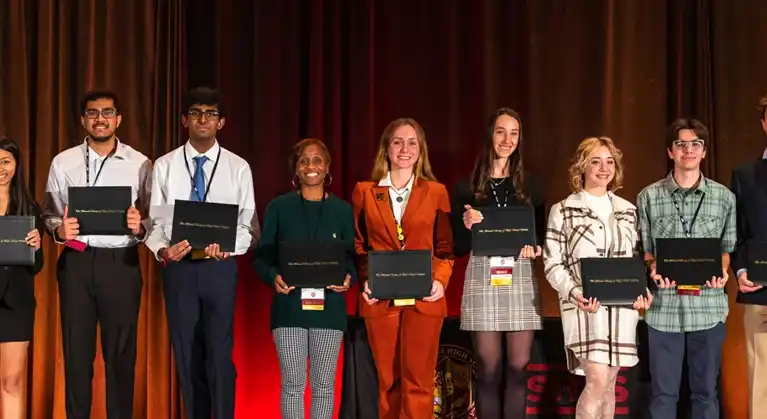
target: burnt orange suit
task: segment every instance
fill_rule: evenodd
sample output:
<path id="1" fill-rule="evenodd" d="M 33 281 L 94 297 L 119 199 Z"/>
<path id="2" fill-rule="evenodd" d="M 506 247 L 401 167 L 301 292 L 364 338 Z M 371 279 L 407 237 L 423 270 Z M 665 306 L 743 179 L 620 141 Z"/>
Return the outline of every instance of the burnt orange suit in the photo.
<path id="1" fill-rule="evenodd" d="M 379 417 L 383 419 L 431 419 L 433 415 L 434 370 L 436 366 L 441 327 L 448 310 L 444 298 L 434 302 L 416 301 L 414 306 L 394 307 L 388 299 L 369 305 L 360 297 L 359 313 L 365 319 L 368 338 L 378 373 L 379 393 Z M 453 237 L 449 218 L 450 208 L 449 197 L 445 187 L 440 183 L 416 179 L 405 209 L 402 222 L 406 250 L 432 249 L 433 253 L 433 279 L 441 282 L 446 289 L 452 272 L 453 262 Z M 358 266 L 360 281 L 367 281 L 367 251 L 372 250 L 400 250 L 395 220 L 390 204 L 389 188 L 372 181 L 357 183 L 353 193 L 353 205 L 355 216 L 355 247 L 360 260 Z"/>

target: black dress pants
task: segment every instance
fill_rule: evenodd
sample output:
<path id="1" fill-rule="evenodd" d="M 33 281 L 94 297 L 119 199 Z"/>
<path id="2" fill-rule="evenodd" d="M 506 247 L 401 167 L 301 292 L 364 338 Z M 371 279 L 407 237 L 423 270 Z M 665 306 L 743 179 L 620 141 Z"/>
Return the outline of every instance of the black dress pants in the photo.
<path id="1" fill-rule="evenodd" d="M 136 356 L 137 323 L 143 285 L 137 248 L 87 248 L 82 253 L 66 247 L 58 259 L 58 278 L 65 374 L 65 397 L 66 415 L 68 419 L 89 419 L 91 414 L 93 366 L 96 349 L 97 323 L 101 328 L 101 343 L 106 375 L 107 414 L 109 419 L 132 419 L 134 388 L 134 372 Z"/>

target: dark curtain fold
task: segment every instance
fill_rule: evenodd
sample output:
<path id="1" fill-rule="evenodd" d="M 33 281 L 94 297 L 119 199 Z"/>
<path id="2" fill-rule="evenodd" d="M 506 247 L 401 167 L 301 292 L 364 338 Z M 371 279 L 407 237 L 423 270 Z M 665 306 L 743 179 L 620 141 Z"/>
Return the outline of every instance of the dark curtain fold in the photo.
<path id="1" fill-rule="evenodd" d="M 76 109 L 81 92 L 94 87 L 114 88 L 123 99 L 125 116 L 119 137 L 154 159 L 187 139 L 178 121 L 180 96 L 187 87 L 210 84 L 221 89 L 227 108 L 227 123 L 219 138 L 224 146 L 247 159 L 252 167 L 259 213 L 277 195 L 290 189 L 289 149 L 300 137 L 319 137 L 327 143 L 333 156 L 331 192 L 348 199 L 356 182 L 367 178 L 382 129 L 391 119 L 409 115 L 424 125 L 435 175 L 449 187 L 468 174 L 485 132 L 486 117 L 498 106 L 509 106 L 521 112 L 525 135 L 524 156 L 527 167 L 543 178 L 549 207 L 568 194 L 566 172 L 577 143 L 587 136 L 609 135 L 624 152 L 625 182 L 619 194 L 633 201 L 641 188 L 663 177 L 670 168 L 664 142 L 665 128 L 677 116 L 694 116 L 710 126 L 713 136 L 705 162 L 707 175 L 727 185 L 732 167 L 760 156 L 767 144 L 759 125 L 756 102 L 767 90 L 765 48 L 767 4 L 759 0 L 719 2 L 709 0 L 589 1 L 550 2 L 515 0 L 432 2 L 413 0 L 240 1 L 222 0 L 216 5 L 178 0 L 8 0 L 0 3 L 0 132 L 20 141 L 25 151 L 24 162 L 32 166 L 30 183 L 37 198 L 42 198 L 49 164 L 56 153 L 82 140 Z M 238 369 L 238 417 L 276 417 L 278 410 L 278 369 L 268 326 L 270 289 L 255 279 L 247 256 L 239 259 L 240 275 L 235 327 L 235 359 Z M 181 418 L 156 262 L 142 249 L 144 279 L 136 389 L 136 418 Z M 63 381 L 54 252 L 48 252 L 45 271 L 37 279 L 38 312 L 30 369 L 29 400 L 31 418 L 63 418 Z M 740 378 L 745 375 L 740 308 L 732 304 L 723 371 L 724 405 L 727 418 L 746 418 L 746 401 Z M 452 316 L 459 313 L 464 260 L 458 262 L 447 294 Z M 98 360 L 93 417 L 103 418 L 103 364 Z M 544 315 L 558 316 L 556 296 L 543 280 Z M 349 294 L 349 308 L 354 311 L 356 293 Z"/>

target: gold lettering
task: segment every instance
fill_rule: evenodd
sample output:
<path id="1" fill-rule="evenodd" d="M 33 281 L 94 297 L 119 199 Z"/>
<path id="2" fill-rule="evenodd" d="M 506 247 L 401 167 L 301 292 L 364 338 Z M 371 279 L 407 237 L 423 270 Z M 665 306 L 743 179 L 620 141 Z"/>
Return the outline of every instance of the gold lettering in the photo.
<path id="1" fill-rule="evenodd" d="M 288 266 L 335 266 L 340 264 L 339 262 L 335 261 L 314 261 L 312 262 L 288 262 Z"/>
<path id="2" fill-rule="evenodd" d="M 516 233 L 527 232 L 530 230 L 527 228 L 502 228 L 500 229 L 478 229 L 478 233 Z"/>
<path id="3" fill-rule="evenodd" d="M 616 278 L 614 279 L 590 279 L 589 282 L 597 284 L 605 283 L 610 284 L 615 284 L 634 283 L 638 283 L 640 282 L 639 278 Z"/>
<path id="4" fill-rule="evenodd" d="M 109 209 L 80 209 L 76 210 L 77 215 L 78 214 L 118 214 L 125 213 L 125 210 Z"/>
<path id="5" fill-rule="evenodd" d="M 226 230 L 231 229 L 230 227 L 225 225 L 211 224 L 199 223 L 183 222 L 179 222 L 179 225 L 182 226 L 192 227 L 203 228 L 222 229 Z"/>
<path id="6" fill-rule="evenodd" d="M 709 263 L 716 262 L 716 260 L 712 258 L 674 258 L 670 259 L 663 259 L 663 262 L 668 263 Z"/>
<path id="7" fill-rule="evenodd" d="M 375 276 L 378 277 L 422 277 L 427 275 L 424 273 L 376 273 Z"/>

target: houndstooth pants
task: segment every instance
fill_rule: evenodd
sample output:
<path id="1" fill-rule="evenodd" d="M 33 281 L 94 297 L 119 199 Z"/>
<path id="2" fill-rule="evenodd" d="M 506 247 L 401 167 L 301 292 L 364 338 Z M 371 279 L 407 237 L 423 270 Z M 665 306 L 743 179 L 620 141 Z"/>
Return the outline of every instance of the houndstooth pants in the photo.
<path id="1" fill-rule="evenodd" d="M 337 363 L 343 332 L 339 330 L 325 329 L 309 329 L 293 327 L 274 328 L 273 335 L 279 360 L 281 379 L 281 410 L 283 419 L 304 419 L 304 394 L 306 386 L 307 357 L 310 364 L 311 396 L 311 419 L 330 419 L 333 413 L 334 391 Z"/>

